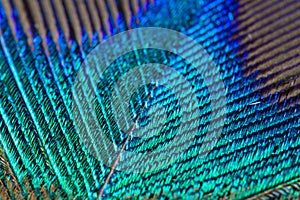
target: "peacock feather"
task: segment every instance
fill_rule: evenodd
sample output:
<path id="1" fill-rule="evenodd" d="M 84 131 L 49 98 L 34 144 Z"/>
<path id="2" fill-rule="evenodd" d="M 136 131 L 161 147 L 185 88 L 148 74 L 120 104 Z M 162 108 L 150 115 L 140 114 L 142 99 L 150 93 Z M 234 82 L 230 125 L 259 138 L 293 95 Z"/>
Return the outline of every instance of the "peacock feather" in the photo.
<path id="1" fill-rule="evenodd" d="M 52 0 L 0 0 L 0 175 L 0 198 L 5 199 L 196 199 L 275 199 L 299 198 L 300 156 L 299 101 L 300 97 L 299 80 L 300 75 L 299 54 L 300 35 L 299 18 L 300 2 L 296 0 L 196 0 Z M 135 28 L 158 27 L 182 33 L 203 47 L 214 64 L 224 86 L 224 91 L 214 78 L 215 71 L 209 67 L 199 75 L 192 63 L 180 56 L 162 49 L 146 48 L 154 42 L 138 36 L 134 39 L 141 40 L 145 48 L 127 52 L 112 62 L 93 88 L 96 92 L 94 105 L 95 115 L 82 116 L 83 108 L 79 108 L 80 114 L 74 114 L 74 107 L 83 102 L 88 92 L 74 95 L 73 90 L 83 64 L 88 60 L 95 65 L 95 71 L 86 71 L 83 77 L 88 79 L 101 71 L 100 62 L 108 62 L 106 57 L 96 56 L 89 60 L 95 49 L 105 43 L 113 42 L 113 37 L 129 29 L 128 34 L 134 34 Z M 195 96 L 197 109 L 191 111 L 183 126 L 196 135 L 190 141 L 190 146 L 186 149 L 179 145 L 175 147 L 183 152 L 178 160 L 168 165 L 167 158 L 174 156 L 171 151 L 164 152 L 155 158 L 154 166 L 164 166 L 156 170 L 136 173 L 117 169 L 121 162 L 129 169 L 139 168 L 134 157 L 124 157 L 124 152 L 154 152 L 169 145 L 178 133 L 186 111 L 179 98 L 188 105 L 191 92 Z M 158 62 L 178 72 L 193 86 L 191 91 L 170 71 L 165 71 L 163 77 L 174 84 L 173 91 L 154 82 L 132 91 L 125 85 L 120 85 L 120 94 L 113 93 L 114 86 L 136 66 Z M 81 136 L 84 130 L 89 134 L 88 140 L 96 154 L 109 152 L 108 147 L 102 144 L 93 126 L 81 126 L 76 120 L 88 121 L 94 117 L 98 120 L 103 132 L 120 152 L 110 166 L 97 158 Z M 149 126 L 156 119 L 166 119 L 164 124 L 157 123 L 152 127 L 163 126 L 162 131 L 144 140 L 136 136 L 136 129 Z M 219 110 L 214 120 L 213 105 L 223 95 L 226 99 L 226 114 Z M 195 46 L 187 45 L 179 51 L 192 58 L 200 54 Z M 221 133 L 211 150 L 202 149 L 206 136 L 213 140 L 216 131 Z M 150 73 L 145 70 L 128 79 L 128 85 L 145 79 L 145 74 Z M 129 100 L 124 107 L 112 106 L 114 98 L 122 98 L 128 95 Z M 130 134 L 119 130 L 123 119 Z M 108 52 L 114 54 L 124 47 L 116 45 Z M 128 119 L 121 116 L 124 109 L 130 110 Z M 157 118 L 147 116 L 152 111 Z M 175 96 L 178 89 L 182 97 Z M 223 124 L 217 121 L 224 118 Z"/>

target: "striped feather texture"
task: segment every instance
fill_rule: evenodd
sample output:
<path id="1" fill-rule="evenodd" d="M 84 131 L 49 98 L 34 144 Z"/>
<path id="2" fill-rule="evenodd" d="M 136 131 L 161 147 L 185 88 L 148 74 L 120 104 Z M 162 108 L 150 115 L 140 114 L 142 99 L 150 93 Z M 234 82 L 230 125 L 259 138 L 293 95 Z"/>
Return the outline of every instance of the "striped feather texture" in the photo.
<path id="1" fill-rule="evenodd" d="M 60 47 L 61 49 L 59 39 L 63 36 L 69 48 L 73 40 L 81 47 L 84 33 L 88 36 L 88 40 L 92 43 L 94 38 L 95 33 L 97 33 L 98 38 L 101 42 L 103 37 L 103 32 L 108 35 L 111 35 L 111 31 L 118 28 L 119 15 L 123 13 L 127 28 L 130 28 L 133 16 L 138 21 L 137 16 L 141 7 L 145 12 L 147 3 L 154 3 L 154 0 L 144 0 L 140 2 L 137 0 L 124 0 L 117 2 L 114 0 L 62 0 L 45 0 L 41 1 L 37 0 L 3 0 L 2 5 L 6 13 L 8 22 L 16 41 L 18 41 L 17 30 L 18 28 L 15 22 L 15 18 L 19 18 L 24 32 L 27 38 L 28 44 L 32 49 L 34 48 L 33 39 L 33 32 L 36 32 L 41 38 L 44 51 L 49 55 L 48 45 L 47 40 L 51 38 L 59 51 Z"/>
<path id="2" fill-rule="evenodd" d="M 224 0 L 202 1 L 184 0 L 157 1 L 135 0 L 0 0 L 0 39 L 1 43 L 0 56 L 0 165 L 1 173 L 0 190 L 2 199 L 95 199 L 99 197 L 106 199 L 168 199 L 264 199 L 297 198 L 299 194 L 300 161 L 299 114 L 299 56 L 298 47 L 300 30 L 298 26 L 299 2 L 295 0 L 278 1 L 274 0 Z M 82 143 L 74 119 L 72 108 L 72 88 L 74 80 L 83 60 L 100 41 L 129 28 L 144 27 L 163 27 L 179 31 L 193 38 L 206 49 L 214 61 L 224 81 L 227 101 L 226 121 L 220 140 L 206 158 L 198 158 L 202 140 L 201 137 L 209 125 L 210 103 L 209 93 L 205 84 L 201 81 L 195 81 L 195 93 L 198 95 L 202 130 L 198 132 L 192 144 L 181 160 L 156 172 L 146 173 L 126 173 L 105 165 L 94 157 Z M 156 62 L 171 66 L 185 74 L 188 80 L 201 80 L 201 76 L 196 74 L 191 66 L 181 59 L 170 53 L 157 50 L 134 51 L 121 57 L 114 62 L 111 72 L 117 77 L 123 72 L 139 63 Z M 169 141 L 172 129 L 179 121 L 175 99 L 171 93 L 162 88 L 152 88 L 157 96 L 153 101 L 168 107 L 173 114 L 166 127 L 167 137 L 160 136 L 144 141 L 135 140 L 125 141 L 120 140 L 123 136 L 111 138 L 114 142 L 132 149 L 144 151 L 153 147 L 161 147 Z M 105 119 L 101 114 L 110 114 L 108 103 L 104 108 L 98 105 L 95 106 L 102 122 L 110 125 L 115 128 L 112 117 Z M 145 101 L 137 98 L 131 102 L 137 108 L 143 108 Z M 101 88 L 108 88 L 115 82 L 111 80 Z M 141 123 L 147 121 L 147 117 L 140 115 L 139 119 Z M 193 47 L 185 50 L 191 55 L 195 54 Z M 197 126 L 191 117 L 189 124 L 193 128 Z M 219 124 L 211 123 L 214 128 L 219 129 Z M 146 13 L 139 12 L 148 8 Z M 114 131 L 106 130 L 113 135 Z M 162 155 L 161 162 L 165 162 Z"/>

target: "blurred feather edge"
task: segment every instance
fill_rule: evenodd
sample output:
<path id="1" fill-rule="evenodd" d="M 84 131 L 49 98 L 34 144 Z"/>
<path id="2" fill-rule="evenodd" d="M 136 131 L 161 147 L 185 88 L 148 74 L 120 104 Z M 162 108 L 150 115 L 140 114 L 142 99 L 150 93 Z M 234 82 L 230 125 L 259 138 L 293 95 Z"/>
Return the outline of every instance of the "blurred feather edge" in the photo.
<path id="1" fill-rule="evenodd" d="M 50 39 L 54 42 L 58 51 L 60 51 L 62 47 L 61 38 L 69 49 L 75 42 L 81 49 L 83 41 L 83 37 L 86 35 L 91 45 L 95 41 L 101 42 L 105 33 L 108 37 L 112 34 L 112 30 L 118 30 L 118 20 L 120 15 L 123 15 L 123 18 L 128 29 L 131 27 L 131 23 L 134 18 L 137 23 L 139 22 L 138 15 L 141 9 L 145 12 L 148 4 L 153 4 L 155 0 L 123 0 L 119 1 L 113 0 L 53 0 L 45 0 L 41 1 L 35 0 L 2 0 L 1 3 L 4 9 L 13 35 L 16 41 L 19 41 L 18 31 L 16 19 L 19 19 L 21 24 L 22 29 L 27 38 L 27 43 L 31 50 L 34 50 L 34 42 L 33 40 L 35 32 L 42 39 L 42 46 L 46 54 L 49 54 L 48 46 Z"/>

